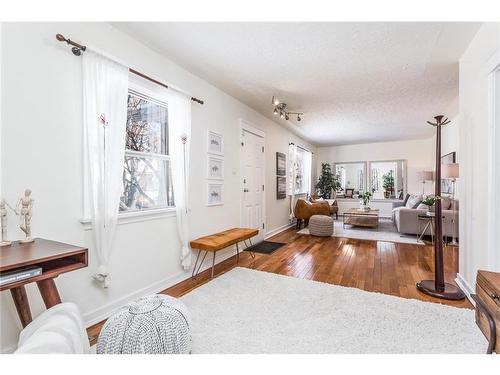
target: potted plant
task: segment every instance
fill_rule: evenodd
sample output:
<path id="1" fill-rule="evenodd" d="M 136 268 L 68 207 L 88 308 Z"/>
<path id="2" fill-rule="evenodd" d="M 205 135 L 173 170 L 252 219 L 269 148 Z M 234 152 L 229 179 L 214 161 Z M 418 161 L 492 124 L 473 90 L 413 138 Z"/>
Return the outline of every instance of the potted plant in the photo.
<path id="1" fill-rule="evenodd" d="M 424 204 L 428 207 L 428 211 L 434 211 L 435 206 L 434 205 L 436 200 L 435 196 L 428 196 L 421 202 Z"/>
<path id="2" fill-rule="evenodd" d="M 324 199 L 330 199 L 331 197 L 332 191 L 336 192 L 340 186 L 340 183 L 337 175 L 334 175 L 331 170 L 330 164 L 326 163 L 322 163 L 321 169 L 321 173 L 315 186 L 315 188 L 319 193 L 320 196 Z"/>
<path id="3" fill-rule="evenodd" d="M 360 196 L 361 200 L 360 201 L 360 209 L 363 210 L 369 210 L 368 204 L 372 197 L 372 193 L 368 191 L 366 192 L 365 192 Z"/>
<path id="4" fill-rule="evenodd" d="M 386 199 L 390 198 L 394 191 L 394 179 L 393 172 L 392 170 L 382 176 L 383 181 L 384 195 Z"/>

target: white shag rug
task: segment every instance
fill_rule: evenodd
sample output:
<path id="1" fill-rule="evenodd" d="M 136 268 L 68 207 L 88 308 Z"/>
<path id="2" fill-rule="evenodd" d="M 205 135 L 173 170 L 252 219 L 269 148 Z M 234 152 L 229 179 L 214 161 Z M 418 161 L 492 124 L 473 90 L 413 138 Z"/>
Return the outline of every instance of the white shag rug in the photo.
<path id="1" fill-rule="evenodd" d="M 404 243 L 423 245 L 423 243 L 417 242 L 416 236 L 400 234 L 397 230 L 393 222 L 389 219 L 380 219 L 379 226 L 378 228 L 369 228 L 350 226 L 346 225 L 345 230 L 343 227 L 342 220 L 334 221 L 334 232 L 332 237 L 339 237 L 364 240 L 383 241 L 387 242 Z M 307 227 L 297 232 L 299 234 L 304 234 L 309 235 L 309 229 Z"/>
<path id="2" fill-rule="evenodd" d="M 285 276 L 238 267 L 197 288 L 181 298 L 192 314 L 193 353 L 382 353 L 485 353 L 488 343 L 475 323 L 473 311 L 438 304 L 407 299 L 345 287 Z"/>

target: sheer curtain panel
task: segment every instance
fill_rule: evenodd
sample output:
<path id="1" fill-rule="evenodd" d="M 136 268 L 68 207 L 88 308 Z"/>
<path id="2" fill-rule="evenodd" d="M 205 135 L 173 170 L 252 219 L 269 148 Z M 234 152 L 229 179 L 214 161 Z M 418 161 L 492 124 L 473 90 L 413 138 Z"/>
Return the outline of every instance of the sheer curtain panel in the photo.
<path id="1" fill-rule="evenodd" d="M 83 107 L 84 135 L 86 164 L 89 188 L 89 209 L 91 218 L 94 249 L 97 255 L 98 263 L 97 271 L 93 276 L 104 288 L 109 286 L 109 275 L 108 264 L 113 245 L 117 222 L 120 198 L 123 189 L 122 178 L 125 149 L 125 131 L 127 115 L 128 80 L 128 68 L 94 51 L 87 49 L 83 55 Z"/>
<path id="2" fill-rule="evenodd" d="M 169 142 L 169 146 L 171 161 L 173 194 L 176 210 L 177 222 L 179 238 L 181 246 L 180 253 L 180 259 L 183 269 L 188 270 L 191 266 L 191 250 L 189 246 L 189 199 L 188 195 L 189 189 L 189 161 L 191 137 L 191 98 L 173 90 L 168 90 L 168 119 L 170 131 Z"/>

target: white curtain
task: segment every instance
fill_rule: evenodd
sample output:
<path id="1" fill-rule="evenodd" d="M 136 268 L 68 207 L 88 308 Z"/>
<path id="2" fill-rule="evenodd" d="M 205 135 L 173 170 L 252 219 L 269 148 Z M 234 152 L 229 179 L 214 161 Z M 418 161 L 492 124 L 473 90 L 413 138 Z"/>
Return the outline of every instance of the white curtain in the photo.
<path id="1" fill-rule="evenodd" d="M 309 195 L 311 194 L 311 188 L 312 182 L 311 184 L 312 174 L 312 153 L 309 151 L 305 150 L 304 155 L 304 172 L 303 170 L 304 185 L 305 193 Z"/>
<path id="2" fill-rule="evenodd" d="M 118 214 L 120 197 L 123 191 L 122 178 L 125 149 L 125 140 L 127 109 L 128 85 L 128 68 L 94 51 L 87 49 L 83 55 L 83 104 L 85 152 L 87 160 L 87 172 L 89 187 L 89 201 L 94 247 L 98 260 L 98 272 L 92 276 L 106 288 L 109 284 L 109 278 L 108 263 L 113 246 Z"/>
<path id="3" fill-rule="evenodd" d="M 289 171 L 288 176 L 290 180 L 289 184 L 290 204 L 290 212 L 289 219 L 291 223 L 295 219 L 294 212 L 295 203 L 295 199 L 296 169 L 296 156 L 297 146 L 292 143 L 289 146 Z"/>
<path id="4" fill-rule="evenodd" d="M 191 250 L 189 246 L 189 208 L 188 204 L 189 178 L 189 161 L 191 137 L 191 102 L 190 98 L 173 90 L 168 90 L 168 112 L 169 134 L 169 151 L 171 163 L 172 178 L 172 182 L 177 218 L 178 233 L 181 244 L 180 256 L 181 266 L 187 271 L 191 266 Z"/>

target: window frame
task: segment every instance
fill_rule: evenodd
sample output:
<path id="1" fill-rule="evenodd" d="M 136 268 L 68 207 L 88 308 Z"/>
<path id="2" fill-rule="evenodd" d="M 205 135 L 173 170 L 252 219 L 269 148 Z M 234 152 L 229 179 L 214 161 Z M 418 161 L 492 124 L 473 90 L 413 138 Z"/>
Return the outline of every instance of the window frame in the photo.
<path id="1" fill-rule="evenodd" d="M 152 92 L 145 84 L 143 88 L 139 83 L 132 81 L 129 85 L 128 94 L 167 108 L 167 115 L 168 113 L 168 101 L 160 96 L 156 92 Z M 169 152 L 169 144 L 170 128 L 167 121 L 166 136 L 166 142 L 165 144 L 166 154 L 160 153 L 136 151 L 134 150 L 125 149 L 125 158 L 129 156 L 148 159 L 153 159 L 167 161 L 169 168 L 171 160 Z M 141 216 L 148 212 L 162 210 L 175 210 L 175 201 L 173 205 L 159 205 L 151 208 L 139 209 L 134 209 L 118 212 L 119 217 L 126 215 L 131 217 L 138 213 L 142 214 L 137 216 Z M 166 180 L 166 182 L 171 184 L 171 169 L 170 170 L 170 176 Z M 168 193 L 168 187 L 167 189 L 167 195 Z"/>
<path id="2" fill-rule="evenodd" d="M 408 166 L 407 159 L 387 159 L 383 160 L 372 160 L 368 161 L 367 170 L 367 186 L 370 192 L 372 191 L 372 183 L 371 179 L 372 169 L 372 163 L 388 163 L 393 162 L 397 163 L 401 162 L 403 170 L 402 176 L 403 182 L 403 199 L 393 198 L 371 199 L 377 201 L 396 201 L 400 202 L 404 199 L 408 191 Z"/>

